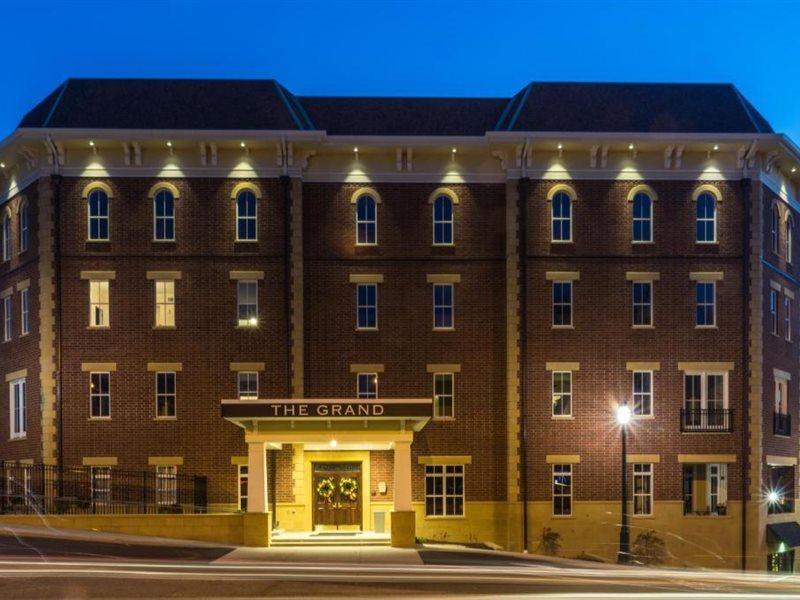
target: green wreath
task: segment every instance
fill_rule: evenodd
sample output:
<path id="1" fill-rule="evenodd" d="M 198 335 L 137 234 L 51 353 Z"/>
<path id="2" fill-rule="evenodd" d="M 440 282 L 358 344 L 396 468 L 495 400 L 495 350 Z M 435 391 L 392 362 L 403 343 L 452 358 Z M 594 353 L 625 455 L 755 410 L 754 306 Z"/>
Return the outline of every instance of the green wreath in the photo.
<path id="1" fill-rule="evenodd" d="M 340 486 L 340 492 L 347 498 L 352 501 L 356 500 L 357 496 L 358 485 L 356 480 L 352 478 L 344 478 L 340 480 L 339 488 Z"/>
<path id="2" fill-rule="evenodd" d="M 316 489 L 317 493 L 320 497 L 326 501 L 330 501 L 334 491 L 335 487 L 332 478 L 326 478 L 321 480 L 318 484 Z"/>

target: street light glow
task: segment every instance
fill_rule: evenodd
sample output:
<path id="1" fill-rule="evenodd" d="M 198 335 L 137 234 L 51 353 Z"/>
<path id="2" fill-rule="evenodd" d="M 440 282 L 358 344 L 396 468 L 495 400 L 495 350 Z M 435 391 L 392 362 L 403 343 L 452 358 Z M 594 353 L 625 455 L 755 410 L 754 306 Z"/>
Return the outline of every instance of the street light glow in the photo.
<path id="1" fill-rule="evenodd" d="M 625 425 L 629 423 L 631 419 L 631 413 L 630 408 L 624 404 L 617 407 L 616 412 L 616 417 L 618 424 Z"/>

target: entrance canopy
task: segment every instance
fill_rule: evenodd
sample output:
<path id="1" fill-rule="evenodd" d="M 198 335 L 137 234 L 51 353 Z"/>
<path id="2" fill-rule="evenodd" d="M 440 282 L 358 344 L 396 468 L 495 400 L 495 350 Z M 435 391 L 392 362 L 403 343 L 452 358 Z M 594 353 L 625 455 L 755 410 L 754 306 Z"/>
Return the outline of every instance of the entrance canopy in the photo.
<path id="1" fill-rule="evenodd" d="M 790 522 L 776 523 L 767 525 L 768 542 L 775 544 L 783 544 L 788 548 L 794 548 L 800 546 L 800 524 L 791 520 Z"/>
<path id="2" fill-rule="evenodd" d="M 334 439 L 352 449 L 362 445 L 376 450 L 380 446 L 390 447 L 393 440 L 411 440 L 414 432 L 421 430 L 432 417 L 432 398 L 427 398 L 401 399 L 242 399 L 222 400 L 221 407 L 222 417 L 245 429 L 247 441 L 260 439 L 277 446 L 283 443 L 303 443 L 307 445 L 330 445 Z"/>

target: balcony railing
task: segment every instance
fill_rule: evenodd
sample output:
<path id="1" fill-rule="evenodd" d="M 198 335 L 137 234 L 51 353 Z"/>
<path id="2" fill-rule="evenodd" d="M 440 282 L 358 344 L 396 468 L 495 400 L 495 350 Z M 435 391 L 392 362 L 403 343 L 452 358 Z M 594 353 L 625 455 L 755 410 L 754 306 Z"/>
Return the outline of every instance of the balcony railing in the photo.
<path id="1" fill-rule="evenodd" d="M 732 432 L 733 413 L 733 409 L 687 409 L 685 408 L 681 410 L 681 432 Z"/>
<path id="2" fill-rule="evenodd" d="M 787 436 L 791 435 L 791 415 L 782 413 L 773 413 L 773 433 L 779 435 L 783 435 Z"/>

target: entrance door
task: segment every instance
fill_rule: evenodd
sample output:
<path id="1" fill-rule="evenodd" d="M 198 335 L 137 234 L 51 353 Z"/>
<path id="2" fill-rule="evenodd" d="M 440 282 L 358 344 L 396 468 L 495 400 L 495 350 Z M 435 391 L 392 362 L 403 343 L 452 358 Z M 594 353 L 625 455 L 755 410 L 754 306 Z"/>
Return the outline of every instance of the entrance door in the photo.
<path id="1" fill-rule="evenodd" d="M 361 463 L 313 463 L 312 492 L 314 500 L 314 511 L 313 522 L 315 530 L 318 526 L 341 528 L 362 528 L 361 511 L 361 496 L 362 492 L 361 483 Z"/>

